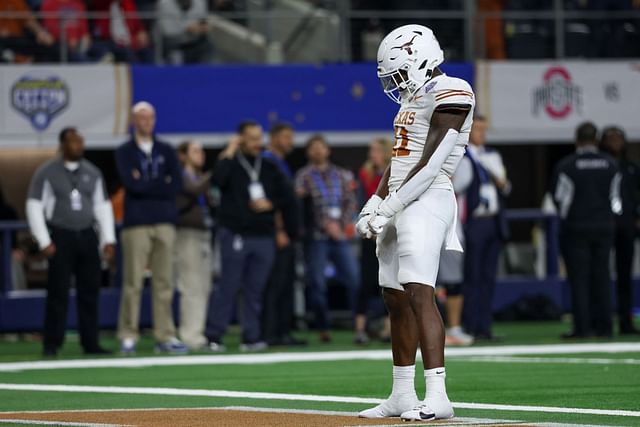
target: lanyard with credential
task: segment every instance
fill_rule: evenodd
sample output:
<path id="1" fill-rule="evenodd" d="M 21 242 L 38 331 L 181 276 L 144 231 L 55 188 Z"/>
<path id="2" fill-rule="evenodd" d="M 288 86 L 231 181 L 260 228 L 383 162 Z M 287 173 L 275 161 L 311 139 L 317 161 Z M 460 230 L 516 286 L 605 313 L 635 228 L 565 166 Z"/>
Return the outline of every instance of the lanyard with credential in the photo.
<path id="1" fill-rule="evenodd" d="M 251 166 L 245 156 L 240 152 L 238 154 L 238 159 L 240 164 L 247 173 L 253 183 L 258 182 L 261 170 L 262 160 L 261 156 L 257 156 L 255 161 L 254 166 Z"/>
<path id="2" fill-rule="evenodd" d="M 66 168 L 65 169 L 72 188 L 69 201 L 70 205 L 72 211 L 82 211 L 82 197 L 80 192 L 78 188 L 78 179 L 79 167 L 73 171 Z"/>
<path id="3" fill-rule="evenodd" d="M 330 169 L 328 173 L 332 186 L 331 191 L 328 187 L 320 172 L 316 171 L 312 171 L 312 176 L 318 189 L 322 195 L 322 197 L 328 201 L 330 207 L 338 207 L 341 205 L 342 191 L 341 184 L 337 173 L 334 169 Z"/>
<path id="4" fill-rule="evenodd" d="M 149 153 L 148 155 L 141 151 L 139 151 L 138 155 L 139 157 L 143 179 L 145 181 L 149 181 L 150 179 L 154 179 L 158 178 L 159 174 L 159 168 L 158 159 L 153 157 L 153 153 Z M 151 173 L 149 173 L 149 169 L 151 169 Z"/>
<path id="5" fill-rule="evenodd" d="M 72 188 L 72 190 L 77 190 L 78 186 L 78 176 L 79 168 L 74 170 L 72 170 L 65 168 L 66 173 Z"/>

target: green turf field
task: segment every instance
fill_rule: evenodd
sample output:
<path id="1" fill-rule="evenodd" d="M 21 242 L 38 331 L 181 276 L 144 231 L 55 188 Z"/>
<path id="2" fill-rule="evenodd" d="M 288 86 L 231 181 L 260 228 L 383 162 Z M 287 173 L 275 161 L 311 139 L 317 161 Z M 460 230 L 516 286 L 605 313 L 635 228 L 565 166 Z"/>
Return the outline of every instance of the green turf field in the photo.
<path id="1" fill-rule="evenodd" d="M 0 351 L 0 411 L 133 408 L 238 406 L 349 411 L 358 411 L 373 404 L 352 402 L 356 398 L 384 399 L 390 389 L 391 361 L 359 359 L 240 364 L 241 356 L 223 363 L 202 363 L 198 358 L 177 356 L 162 362 L 165 366 L 154 366 L 152 356 L 152 341 L 144 339 L 139 349 L 138 357 L 144 356 L 150 363 L 137 367 L 84 367 L 64 368 L 53 366 L 42 369 L 28 368 L 10 372 L 5 369 L 10 362 L 40 360 L 38 342 L 1 343 Z M 556 354 L 540 354 L 536 344 L 561 344 L 557 336 L 568 327 L 559 323 L 536 323 L 532 324 L 497 324 L 496 333 L 506 335 L 502 346 L 491 347 L 489 354 L 457 354 L 447 358 L 447 383 L 449 395 L 459 416 L 543 422 L 547 421 L 582 424 L 640 426 L 640 350 L 609 352 L 617 346 L 610 342 L 588 341 L 599 345 L 593 351 L 572 353 L 569 349 Z M 350 332 L 336 333 L 333 344 L 317 343 L 315 335 L 309 334 L 310 346 L 288 353 L 288 357 L 313 356 L 319 354 L 357 350 L 384 350 L 389 346 L 378 342 L 362 348 L 352 345 Z M 72 338 L 59 359 L 82 359 L 78 346 Z M 501 349 L 527 343 L 530 353 L 500 355 Z M 89 386 L 98 388 L 57 391 L 34 391 L 43 386 Z M 418 369 L 415 382 L 420 397 L 424 392 L 424 382 Z M 237 348 L 238 336 L 234 334 L 225 342 L 232 350 Z M 638 343 L 640 338 L 614 339 L 615 343 Z M 26 390 L 6 390 L 15 385 L 28 385 Z M 136 359 L 113 356 L 105 359 L 129 361 Z M 320 401 L 309 401 L 309 395 L 324 396 Z M 105 345 L 116 346 L 114 339 L 105 339 Z M 513 405 L 517 410 L 506 410 L 502 405 Z M 616 415 L 617 411 L 630 411 L 626 416 Z M 562 408 L 578 408 L 564 414 Z M 118 390 L 104 389 L 104 387 L 124 387 Z M 601 410 L 603 414 L 595 414 L 588 410 Z M 471 404 L 487 404 L 481 409 Z M 219 395 L 202 395 L 213 391 Z M 255 396 L 255 392 L 272 394 Z M 172 361 L 183 361 L 179 367 Z M 193 395 L 180 395 L 186 390 Z"/>

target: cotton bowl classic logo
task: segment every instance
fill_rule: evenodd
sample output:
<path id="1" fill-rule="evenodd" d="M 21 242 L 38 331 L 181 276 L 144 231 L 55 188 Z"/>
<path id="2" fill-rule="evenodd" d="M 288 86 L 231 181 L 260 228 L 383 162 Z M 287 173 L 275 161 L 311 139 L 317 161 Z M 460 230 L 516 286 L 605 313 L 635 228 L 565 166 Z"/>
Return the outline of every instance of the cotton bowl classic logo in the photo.
<path id="1" fill-rule="evenodd" d="M 70 97 L 68 86 L 63 80 L 56 76 L 46 76 L 44 77 L 31 74 L 23 77 L 14 84 L 11 91 L 12 107 L 29 118 L 33 127 L 39 131 L 45 130 L 49 125 L 54 117 L 64 110 L 68 106 Z"/>
<path id="2" fill-rule="evenodd" d="M 542 86 L 534 90 L 534 102 L 533 109 L 535 115 L 539 115 L 540 110 L 543 108 L 547 115 L 553 119 L 562 119 L 566 117 L 575 109 L 581 112 L 582 104 L 582 89 L 571 82 L 571 77 L 567 69 L 560 67 L 552 67 L 546 71 L 543 77 L 544 82 Z"/>

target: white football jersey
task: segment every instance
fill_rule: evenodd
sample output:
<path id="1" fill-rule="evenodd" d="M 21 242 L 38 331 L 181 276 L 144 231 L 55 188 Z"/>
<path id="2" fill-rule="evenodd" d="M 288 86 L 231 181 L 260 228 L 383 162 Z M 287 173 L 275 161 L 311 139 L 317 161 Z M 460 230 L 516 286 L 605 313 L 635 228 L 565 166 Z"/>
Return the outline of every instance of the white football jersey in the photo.
<path id="1" fill-rule="evenodd" d="M 471 108 L 461 129 L 453 151 L 449 155 L 444 163 L 438 176 L 429 188 L 450 188 L 451 184 L 450 180 L 465 152 L 473 119 L 473 112 L 475 105 L 475 98 L 471 86 L 464 80 L 442 74 L 431 79 L 410 101 L 402 100 L 401 107 L 394 120 L 394 128 L 396 143 L 393 149 L 393 157 L 391 163 L 391 172 L 389 182 L 389 190 L 394 191 L 398 189 L 414 166 L 421 159 L 429 130 L 432 114 L 438 106 L 450 104 L 459 105 L 470 105 Z"/>

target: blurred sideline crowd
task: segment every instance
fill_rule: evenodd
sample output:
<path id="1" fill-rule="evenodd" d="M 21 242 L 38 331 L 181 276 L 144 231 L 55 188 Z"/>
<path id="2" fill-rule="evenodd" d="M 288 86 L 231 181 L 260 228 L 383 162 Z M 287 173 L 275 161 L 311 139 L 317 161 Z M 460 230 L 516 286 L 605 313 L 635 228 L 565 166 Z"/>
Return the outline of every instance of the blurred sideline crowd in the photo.
<path id="1" fill-rule="evenodd" d="M 209 14 L 224 12 L 250 13 L 244 0 L 3 0 L 0 4 L 0 62 L 11 63 L 52 62 L 108 62 L 151 63 L 161 58 L 164 63 L 174 64 L 209 63 L 215 58 L 215 42 L 208 19 Z M 527 59 L 556 57 L 556 32 L 554 19 L 527 16 L 499 15 L 503 13 L 550 12 L 555 10 L 553 0 L 536 1 L 526 0 L 478 0 L 474 6 L 475 12 L 489 15 L 478 27 L 482 29 L 476 36 L 480 56 L 489 59 Z M 564 20 L 563 57 L 604 58 L 637 57 L 640 53 L 640 23 L 637 16 L 618 15 L 615 19 L 605 21 L 580 17 Z M 409 23 L 406 18 L 387 18 L 383 16 L 350 19 L 353 61 L 373 60 L 366 51 L 367 40 L 379 39 L 391 29 Z M 353 0 L 350 4 L 353 12 L 369 10 L 400 12 L 418 10 L 462 11 L 464 7 L 462 0 L 406 0 L 390 2 L 375 0 Z M 464 59 L 464 19 L 438 18 L 423 21 L 444 40 L 448 40 L 447 57 L 454 60 Z M 564 12 L 610 12 L 615 13 L 640 12 L 639 0 L 568 0 L 563 2 Z M 330 0 L 311 0 L 303 3 L 333 11 L 339 10 L 338 2 Z M 232 21 L 245 26 L 248 20 L 237 16 Z M 414 17 L 410 23 L 419 23 Z"/>
<path id="2" fill-rule="evenodd" d="M 42 254 L 48 259 L 47 295 L 43 336 L 43 355 L 55 356 L 64 344 L 69 290 L 75 282 L 80 342 L 86 354 L 111 353 L 99 344 L 98 305 L 102 266 L 116 263 L 116 223 L 121 225 L 119 240 L 122 288 L 117 330 L 121 354 L 134 354 L 139 340 L 141 297 L 145 282 L 151 282 L 153 331 L 157 352 L 179 354 L 194 351 L 225 352 L 224 336 L 234 317 L 242 325 L 241 351 L 259 351 L 271 346 L 300 346 L 307 342 L 294 337 L 296 266 L 303 263 L 307 317 L 321 342 L 330 342 L 335 309 L 347 310 L 353 323 L 355 344 L 366 344 L 373 338 L 389 341 L 389 321 L 381 304 L 375 241 L 356 239 L 353 225 L 359 208 L 375 191 L 395 151 L 390 141 L 382 139 L 371 142 L 367 159 L 356 175 L 332 163 L 330 143 L 320 134 L 309 137 L 305 147 L 308 164 L 294 173 L 285 159 L 293 148 L 294 128 L 286 123 L 275 123 L 269 130 L 266 148 L 261 125 L 253 121 L 242 122 L 210 171 L 205 171 L 205 152 L 198 141 L 185 141 L 175 148 L 155 137 L 156 112 L 152 105 L 142 101 L 132 107 L 133 133 L 115 152 L 115 158 L 121 189 L 109 199 L 101 171 L 83 157 L 85 141 L 77 128 L 69 127 L 59 132 L 60 154 L 42 165 L 33 176 L 28 193 L 26 211 L 30 229 Z M 599 133 L 592 123 L 583 123 L 576 131 L 576 152 L 557 163 L 548 195 L 549 207 L 560 215 L 560 244 L 571 292 L 573 327 L 564 338 L 613 337 L 613 325 L 609 255 L 615 247 L 618 332 L 636 334 L 632 321 L 631 268 L 640 203 L 640 169 L 624 155 L 626 140 L 623 130 L 612 126 Z M 438 298 L 447 326 L 447 345 L 470 345 L 477 341 L 500 341 L 492 332 L 492 308 L 499 255 L 509 235 L 505 214 L 506 199 L 513 190 L 499 152 L 485 146 L 486 120 L 478 115 L 474 120 L 468 150 L 452 180 L 459 204 L 459 235 L 466 252 L 442 252 L 438 282 Z M 340 307 L 330 306 L 329 282 L 341 287 Z M 172 306 L 176 289 L 180 299 L 178 321 L 174 320 Z M 11 208 L 2 202 L 3 219 L 11 219 Z"/>

